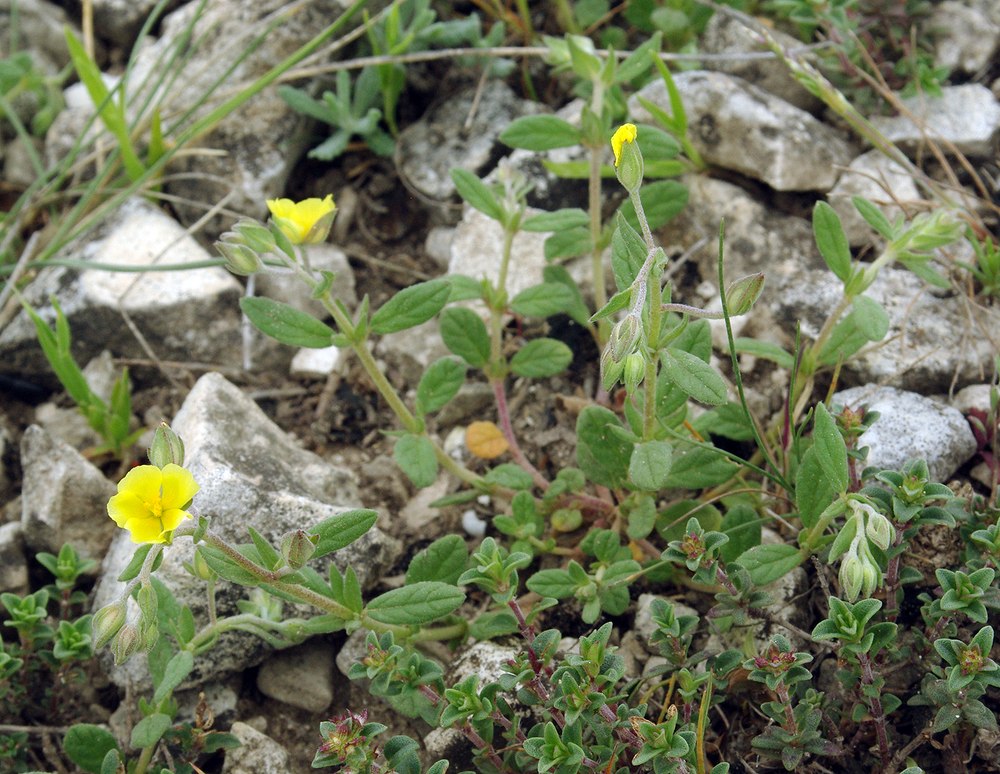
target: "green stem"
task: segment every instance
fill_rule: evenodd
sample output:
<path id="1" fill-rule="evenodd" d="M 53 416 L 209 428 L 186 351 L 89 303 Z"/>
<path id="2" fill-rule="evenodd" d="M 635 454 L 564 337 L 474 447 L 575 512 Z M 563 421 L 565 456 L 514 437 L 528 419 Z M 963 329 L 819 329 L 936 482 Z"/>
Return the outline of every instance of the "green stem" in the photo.
<path id="1" fill-rule="evenodd" d="M 600 244 L 601 230 L 601 154 L 603 149 L 591 148 L 589 156 L 588 195 L 588 207 L 591 249 L 591 270 L 595 309 L 603 309 L 607 302 L 607 292 L 603 256 Z M 610 331 L 610 322 L 606 317 L 599 319 L 597 327 L 597 343 L 600 348 L 607 342 Z"/>
<path id="2" fill-rule="evenodd" d="M 656 247 L 637 188 L 628 192 L 641 227 L 648 254 L 640 273 L 643 277 L 648 297 L 648 314 L 646 332 L 645 396 L 643 411 L 643 440 L 651 440 L 654 436 L 656 425 L 656 391 L 658 355 L 663 311 L 661 282 L 659 277 L 650 277 L 655 267 L 655 257 Z M 641 295 L 632 302 L 638 304 L 647 301 Z"/>

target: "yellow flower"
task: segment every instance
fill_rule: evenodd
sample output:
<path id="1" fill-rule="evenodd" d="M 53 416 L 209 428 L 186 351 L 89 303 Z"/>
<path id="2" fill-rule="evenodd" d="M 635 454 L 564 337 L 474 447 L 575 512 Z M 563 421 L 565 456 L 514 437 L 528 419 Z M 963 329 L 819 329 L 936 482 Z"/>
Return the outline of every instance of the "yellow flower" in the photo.
<path id="1" fill-rule="evenodd" d="M 287 199 L 275 199 L 267 200 L 267 205 L 270 211 L 275 225 L 289 240 L 292 244 L 312 244 L 324 241 L 328 235 L 336 210 L 332 195 L 327 195 L 324 199 L 312 198 L 297 202 Z"/>
<path id="2" fill-rule="evenodd" d="M 637 129 L 635 124 L 627 123 L 622 125 L 616 130 L 611 139 L 611 143 L 614 156 L 614 164 L 616 168 L 620 164 L 622 148 L 625 143 L 631 143 L 635 141 L 637 136 Z"/>
<path id="3" fill-rule="evenodd" d="M 165 543 L 169 534 L 192 515 L 184 510 L 200 488 L 189 471 L 171 462 L 161 469 L 153 465 L 143 465 L 133 469 L 118 483 L 118 493 L 109 500 L 107 507 L 108 513 L 118 526 L 130 531 L 133 543 Z"/>

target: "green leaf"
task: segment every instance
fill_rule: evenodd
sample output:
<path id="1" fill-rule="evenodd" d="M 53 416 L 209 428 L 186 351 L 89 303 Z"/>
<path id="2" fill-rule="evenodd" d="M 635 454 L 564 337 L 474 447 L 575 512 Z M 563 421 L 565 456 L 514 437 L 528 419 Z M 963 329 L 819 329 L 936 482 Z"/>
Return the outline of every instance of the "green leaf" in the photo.
<path id="1" fill-rule="evenodd" d="M 342 548 L 352 543 L 368 532 L 374 525 L 377 520 L 377 512 L 369 509 L 353 509 L 330 517 L 307 529 L 307 533 L 319 537 L 312 558 L 319 558 Z"/>
<path id="2" fill-rule="evenodd" d="M 852 198 L 852 202 L 865 221 L 882 236 L 888 240 L 892 240 L 894 235 L 894 229 L 886 217 L 878 207 L 871 202 L 861 197 L 856 196 Z"/>
<path id="3" fill-rule="evenodd" d="M 829 337 L 818 355 L 819 362 L 824 365 L 832 365 L 853 355 L 863 346 L 870 341 L 876 342 L 882 340 L 888 331 L 890 322 L 887 313 L 875 300 L 863 295 L 854 298 L 850 312 L 835 325 Z"/>
<path id="4" fill-rule="evenodd" d="M 534 484 L 531 474 L 526 471 L 518 465 L 513 463 L 504 463 L 491 469 L 483 478 L 489 483 L 518 491 L 530 489 Z"/>
<path id="5" fill-rule="evenodd" d="M 616 312 L 626 308 L 631 304 L 632 296 L 632 288 L 628 287 L 613 295 L 606 304 L 589 319 L 594 322 L 609 317 Z"/>
<path id="6" fill-rule="evenodd" d="M 488 362 L 490 355 L 490 345 L 489 336 L 484 322 L 476 313 L 466 308 L 458 307 L 445 309 L 440 318 L 440 332 L 442 339 L 449 350 L 475 368 L 480 368 Z"/>
<path id="7" fill-rule="evenodd" d="M 714 449 L 700 446 L 691 446 L 686 450 L 681 452 L 678 448 L 674 449 L 671 473 L 666 484 L 668 488 L 698 489 L 723 483 L 728 480 L 739 471 L 739 466 Z"/>
<path id="8" fill-rule="evenodd" d="M 832 501 L 835 491 L 831 481 L 827 475 L 814 447 L 810 447 L 804 454 L 796 472 L 795 497 L 797 507 L 804 527 L 809 528 L 815 525 L 820 515 Z"/>
<path id="9" fill-rule="evenodd" d="M 754 584 L 760 586 L 769 584 L 779 579 L 800 565 L 804 559 L 802 552 L 796 547 L 785 544 L 776 545 L 762 545 L 751 548 L 742 554 L 736 561 L 748 571 Z"/>
<path id="10" fill-rule="evenodd" d="M 838 429 L 835 421 L 823 403 L 818 403 L 815 410 L 812 448 L 816 450 L 817 460 L 828 479 L 835 493 L 845 493 L 849 484 L 848 461 L 846 445 L 842 435 Z"/>
<path id="11" fill-rule="evenodd" d="M 852 258 L 848 241 L 842 227 L 840 218 L 834 209 L 826 202 L 818 201 L 814 208 L 812 224 L 816 244 L 827 265 L 839 279 L 845 282 L 850 278 Z"/>
<path id="12" fill-rule="evenodd" d="M 528 218 L 521 224 L 521 230 L 528 232 L 555 232 L 569 229 L 589 226 L 589 216 L 584 210 L 577 208 L 567 208 L 549 212 L 543 212 Z"/>
<path id="13" fill-rule="evenodd" d="M 418 412 L 422 414 L 437 412 L 455 397 L 464 382 L 467 368 L 463 362 L 451 357 L 444 357 L 431 364 L 421 377 L 417 390 L 417 399 Z"/>
<path id="14" fill-rule="evenodd" d="M 152 547 L 152 544 L 145 544 L 136 549 L 130 561 L 117 578 L 118 582 L 123 583 L 130 581 L 137 576 L 145 561 L 147 555 Z"/>
<path id="15" fill-rule="evenodd" d="M 134 749 L 146 748 L 156 744 L 171 725 L 171 719 L 169 715 L 162 713 L 155 713 L 140 720 L 131 731 L 130 747 Z"/>
<path id="16" fill-rule="evenodd" d="M 577 419 L 576 431 L 578 439 L 577 452 L 577 463 L 589 480 L 596 484 L 614 489 L 624 486 L 627 481 L 630 460 L 634 444 L 620 437 L 614 430 L 622 428 L 619 418 L 608 409 L 597 406 L 587 406 L 581 412 Z"/>
<path id="17" fill-rule="evenodd" d="M 407 586 L 422 581 L 438 581 L 452 585 L 456 584 L 458 578 L 466 568 L 469 555 L 464 539 L 460 535 L 450 534 L 436 540 L 413 557 L 407 569 L 405 578 Z"/>
<path id="18" fill-rule="evenodd" d="M 735 349 L 738 354 L 748 354 L 774 362 L 784 369 L 791 370 L 794 366 L 794 357 L 778 345 L 751 338 L 740 337 L 734 339 Z"/>
<path id="19" fill-rule="evenodd" d="M 615 74 L 615 82 L 619 84 L 631 81 L 645 74 L 653 62 L 653 55 L 660 53 L 662 43 L 662 33 L 656 32 L 648 38 L 631 53 L 627 58 L 620 62 Z M 634 2 L 630 5 L 637 6 L 641 4 Z"/>
<path id="20" fill-rule="evenodd" d="M 558 283 L 568 288 L 573 298 L 564 311 L 577 323 L 582 326 L 588 326 L 590 313 L 580 289 L 564 266 L 546 266 L 543 270 L 543 278 L 546 283 Z"/>
<path id="21" fill-rule="evenodd" d="M 416 487 L 423 488 L 430 486 L 436 480 L 438 471 L 438 461 L 435 455 L 433 443 L 425 435 L 407 434 L 398 438 L 394 447 L 393 455 L 396 462 Z"/>
<path id="22" fill-rule="evenodd" d="M 544 244 L 544 258 L 550 262 L 565 258 L 575 257 L 591 252 L 593 243 L 589 229 L 584 227 L 578 227 L 556 232 L 547 238 Z"/>
<path id="23" fill-rule="evenodd" d="M 558 599 L 562 599 L 573 596 L 577 588 L 577 584 L 567 570 L 557 569 L 549 569 L 536 572 L 527 580 L 526 585 L 528 589 L 545 597 L 552 597 Z"/>
<path id="24" fill-rule="evenodd" d="M 281 555 L 275 548 L 252 527 L 248 525 L 247 529 L 257 553 L 258 563 L 270 570 L 274 570 L 277 566 L 283 562 Z"/>
<path id="25" fill-rule="evenodd" d="M 117 744 L 113 735 L 107 730 L 97 725 L 85 723 L 77 723 L 70 727 L 63 738 L 62 747 L 67 756 L 81 769 L 90 774 L 100 774 L 104 758 L 112 750 L 117 750 Z"/>
<path id="26" fill-rule="evenodd" d="M 561 118 L 551 115 L 523 116 L 510 123 L 499 136 L 499 140 L 510 147 L 534 151 L 542 151 L 578 145 L 581 139 L 580 130 Z"/>
<path id="27" fill-rule="evenodd" d="M 648 250 L 642 237 L 638 232 L 637 227 L 633 227 L 620 211 L 616 217 L 616 227 L 612 237 L 612 267 L 618 291 L 624 291 L 630 288 L 647 257 Z"/>
<path id="28" fill-rule="evenodd" d="M 674 159 L 680 154 L 681 148 L 677 140 L 669 133 L 659 128 L 650 125 L 640 124 L 637 128 L 637 142 L 642 151 L 645 166 L 653 161 Z"/>
<path id="29" fill-rule="evenodd" d="M 733 506 L 728 510 L 723 518 L 720 530 L 729 537 L 729 541 L 721 547 L 720 554 L 726 562 L 733 562 L 743 553 L 753 547 L 760 545 L 761 539 L 761 519 L 753 507 L 742 503 Z"/>
<path id="30" fill-rule="evenodd" d="M 545 282 L 523 290 L 514 297 L 510 304 L 511 309 L 516 313 L 523 316 L 544 318 L 564 312 L 573 305 L 576 300 L 576 296 L 571 289 L 562 283 L 554 282 Z"/>
<path id="31" fill-rule="evenodd" d="M 163 677 L 157 686 L 153 698 L 153 704 L 157 705 L 166 698 L 179 686 L 192 670 L 194 665 L 194 655 L 189 651 L 183 650 L 176 653 L 167 664 Z"/>
<path id="32" fill-rule="evenodd" d="M 451 293 L 449 297 L 449 303 L 467 300 L 478 299 L 483 297 L 483 282 L 465 275 L 453 274 L 440 278 L 444 281 L 448 282 L 451 288 Z"/>
<path id="33" fill-rule="evenodd" d="M 560 341 L 548 338 L 540 338 L 527 342 L 513 357 L 510 364 L 512 372 L 519 376 L 538 378 L 547 377 L 559 373 L 569 366 L 573 357 L 572 351 L 567 345 Z"/>
<path id="34" fill-rule="evenodd" d="M 385 593 L 370 601 L 365 610 L 368 616 L 381 623 L 392 625 L 421 625 L 438 619 L 457 609 L 465 600 L 465 593 L 455 586 L 430 580 L 404 586 Z"/>
<path id="35" fill-rule="evenodd" d="M 451 170 L 451 177 L 460 196 L 473 207 L 489 217 L 500 222 L 504 221 L 504 211 L 497 198 L 496 194 L 473 173 L 465 169 L 455 168 Z"/>
<path id="36" fill-rule="evenodd" d="M 297 347 L 322 348 L 330 346 L 333 342 L 334 331 L 328 326 L 310 315 L 284 303 L 263 297 L 245 297 L 240 299 L 240 308 L 247 317 L 260 331 L 282 343 Z"/>
<path id="37" fill-rule="evenodd" d="M 652 492 L 665 488 L 669 477 L 672 460 L 672 446 L 669 442 L 652 440 L 638 444 L 634 447 L 629 466 L 629 479 L 641 490 Z"/>
<path id="38" fill-rule="evenodd" d="M 371 329 L 374 333 L 385 334 L 405 330 L 424 323 L 436 315 L 450 299 L 451 286 L 446 280 L 436 279 L 409 286 L 398 292 L 372 315 Z"/>
<path id="39" fill-rule="evenodd" d="M 470 625 L 469 636 L 477 640 L 484 640 L 516 633 L 519 629 L 518 623 L 513 614 L 505 610 L 498 610 L 484 613 L 476 618 Z"/>
<path id="40" fill-rule="evenodd" d="M 669 381 L 676 385 L 688 395 L 698 401 L 712 405 L 718 405 L 726 402 L 727 394 L 725 382 L 720 374 L 707 363 L 695 355 L 674 347 L 664 349 L 661 355 L 664 370 Z"/>
<path id="41" fill-rule="evenodd" d="M 217 548 L 203 544 L 198 547 L 201 554 L 209 568 L 224 579 L 241 585 L 252 586 L 258 585 L 260 581 L 255 575 L 238 564 Z"/>
<path id="42" fill-rule="evenodd" d="M 675 180 L 660 180 L 644 186 L 640 189 L 639 195 L 650 229 L 656 230 L 680 213 L 687 204 L 689 192 L 685 185 Z M 626 199 L 618 210 L 635 231 L 640 229 L 637 215 L 630 199 Z"/>

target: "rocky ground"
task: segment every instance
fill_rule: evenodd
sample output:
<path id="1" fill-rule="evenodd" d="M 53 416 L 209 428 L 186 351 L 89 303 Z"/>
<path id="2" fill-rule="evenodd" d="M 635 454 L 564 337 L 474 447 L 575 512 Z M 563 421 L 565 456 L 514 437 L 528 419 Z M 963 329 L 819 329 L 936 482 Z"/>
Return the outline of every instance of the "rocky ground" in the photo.
<path id="1" fill-rule="evenodd" d="M 74 352 L 96 391 L 106 394 L 123 364 L 132 371 L 135 417 L 148 428 L 166 419 L 186 442 L 188 465 L 203 487 L 194 505 L 234 540 L 249 523 L 269 539 L 348 507 L 377 509 L 379 527 L 335 561 L 355 567 L 366 590 L 393 588 L 414 553 L 445 533 L 476 535 L 477 519 L 494 515 L 490 502 L 435 510 L 428 504 L 457 488 L 445 474 L 427 490 L 416 491 L 392 461 L 386 409 L 356 362 L 339 349 L 298 351 L 244 332 L 238 305 L 246 284 L 219 267 L 167 273 L 113 273 L 62 267 L 40 271 L 22 291 L 51 320 L 50 298 L 58 299 L 73 332 Z M 479 277 L 495 272 L 501 236 L 497 225 L 459 203 L 448 170 L 456 165 L 486 176 L 502 162 L 522 170 L 534 183 L 530 204 L 543 210 L 585 205 L 586 186 L 545 173 L 537 153 L 508 150 L 496 137 L 513 118 L 545 110 L 578 116 L 580 107 L 554 78 L 549 103 L 527 100 L 516 79 L 480 81 L 478 70 L 437 61 L 411 68 L 395 156 L 379 159 L 359 144 L 331 165 L 302 157 L 314 129 L 267 89 L 201 142 L 220 153 L 187 157 L 165 182 L 163 202 L 133 197 L 57 258 L 138 266 L 195 262 L 215 257 L 209 245 L 240 213 L 263 218 L 265 197 L 334 195 L 340 210 L 330 241 L 311 252 L 313 264 L 336 272 L 339 295 L 350 307 L 367 294 L 374 308 L 412 282 L 449 273 Z M 765 272 L 765 295 L 737 333 L 788 346 L 800 321 L 803 336 L 815 335 L 841 286 L 823 265 L 808 218 L 815 201 L 825 199 L 842 215 L 852 248 L 871 251 L 876 236 L 851 208 L 850 196 L 863 195 L 909 217 L 931 206 L 908 170 L 871 149 L 793 80 L 779 62 L 733 58 L 675 75 L 696 144 L 710 173 L 687 176 L 687 208 L 656 235 L 670 256 L 685 260 L 675 279 L 675 300 L 704 305 L 717 298 L 714 240 L 720 220 L 726 220 L 728 276 Z M 865 437 L 870 463 L 889 468 L 923 455 L 935 480 L 984 491 L 976 441 L 965 418 L 973 409 L 986 410 L 994 357 L 1000 350 L 1000 307 L 971 288 L 935 289 L 901 268 L 887 268 L 871 291 L 891 316 L 887 340 L 853 359 L 840 375 L 835 401 L 877 410 L 882 419 Z M 107 518 L 105 506 L 124 467 L 86 452 L 100 442 L 53 379 L 29 318 L 12 306 L 0 327 L 0 591 L 23 595 L 46 581 L 33 555 L 70 544 L 103 564 L 85 583 L 94 610 L 111 598 L 133 547 Z M 428 729 L 393 714 L 343 675 L 358 652 L 357 638 L 331 634 L 277 653 L 251 637 L 225 638 L 198 667 L 181 698 L 183 718 L 204 694 L 219 727 L 231 728 L 245 746 L 204 769 L 234 772 L 306 771 L 318 743 L 318 721 L 347 708 L 370 707 L 374 718 L 421 739 Z M 949 162 L 928 161 L 932 175 L 970 185 L 973 170 L 986 185 L 979 209 L 996 234 L 1000 171 L 1000 16 L 994 3 L 946 1 L 935 9 L 936 56 L 954 72 L 940 97 L 907 100 L 908 117 L 876 116 L 872 121 L 915 160 L 928 160 L 928 136 L 936 137 Z M 554 318 L 546 333 L 571 345 L 575 359 L 566 374 L 543 381 L 510 383 L 511 413 L 525 452 L 547 474 L 573 463 L 575 416 L 597 388 L 599 354 L 585 331 L 567 318 Z M 33 720 L 57 728 L 85 718 L 126 734 L 144 678 L 139 662 L 116 668 L 103 657 L 70 702 Z M 197 50 L 188 70 L 209 81 L 228 51 L 238 50 L 259 14 L 279 4 L 214 0 L 203 23 L 225 45 L 223 51 Z M 395 384 L 412 391 L 425 367 L 446 352 L 430 325 L 379 339 L 374 350 Z M 117 72 L 150 4 L 94 0 L 95 19 L 109 74 Z M 489 385 L 473 382 L 437 417 L 434 429 L 448 451 L 474 467 L 462 440 L 469 421 L 495 418 Z M 311 2 L 242 63 L 238 78 L 278 59 L 322 27 L 337 2 Z M 19 4 L 25 43 L 57 69 L 67 62 L 59 27 L 68 16 L 59 6 L 36 0 Z M 779 408 L 787 385 L 782 371 L 748 356 L 742 363 L 752 407 L 764 417 Z M 76 84 L 39 150 L 54 159 L 76 139 L 93 106 Z M 647 662 L 649 590 L 617 621 L 620 641 L 636 671 Z M 523 233 L 515 240 L 510 295 L 541 280 L 545 234 Z M 753 36 L 738 20 L 717 13 L 699 43 L 702 52 L 739 54 L 753 49 Z M 138 73 L 173 42 L 193 4 L 171 3 L 173 9 L 139 53 Z M 439 653 L 454 676 L 502 662 L 506 646 L 481 643 L 460 654 Z M 183 553 L 173 552 L 158 575 L 199 613 L 198 586 L 182 571 Z M 315 311 L 315 301 L 282 276 L 260 277 L 254 292 Z M 9 141 L 4 148 L 4 195 L 30 184 L 22 148 Z M 790 612 L 810 582 L 801 570 L 779 595 Z M 918 559 L 942 567 L 956 547 L 944 536 Z M 942 267 L 975 260 L 964 242 L 940 251 Z M 424 740 L 432 756 L 460 758 L 442 733 Z M 668 97 L 658 79 L 641 90 L 644 98 L 665 107 Z M 40 737 L 33 754 L 38 768 L 56 765 Z M 193 83 L 171 96 L 171 110 L 182 110 Z M 628 115 L 639 123 L 648 116 L 635 97 Z M 725 357 L 724 328 L 717 328 L 716 354 Z M 223 210 L 206 219 L 204 206 L 223 201 Z M 618 190 L 606 185 L 609 212 Z"/>

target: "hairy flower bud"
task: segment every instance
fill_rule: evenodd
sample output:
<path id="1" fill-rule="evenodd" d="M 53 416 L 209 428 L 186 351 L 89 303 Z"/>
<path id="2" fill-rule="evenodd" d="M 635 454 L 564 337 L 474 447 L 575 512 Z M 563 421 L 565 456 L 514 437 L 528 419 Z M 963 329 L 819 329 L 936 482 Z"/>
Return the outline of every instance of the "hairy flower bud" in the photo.
<path id="1" fill-rule="evenodd" d="M 113 655 L 115 665 L 119 665 L 123 664 L 133 655 L 140 650 L 141 643 L 140 632 L 135 622 L 128 621 L 121 628 L 113 640 L 111 646 L 111 651 Z"/>
<path id="2" fill-rule="evenodd" d="M 635 126 L 631 124 L 624 124 L 617 130 L 612 138 L 612 146 L 615 153 L 615 172 L 620 183 L 630 193 L 637 192 L 643 180 L 644 166 L 642 155 L 635 141 L 637 135 Z"/>
<path id="3" fill-rule="evenodd" d="M 263 262 L 255 251 L 247 245 L 237 243 L 231 239 L 233 232 L 226 232 L 220 241 L 215 242 L 214 245 L 226 261 L 226 267 L 231 273 L 241 276 L 247 276 L 260 271 L 263 267 Z"/>
<path id="4" fill-rule="evenodd" d="M 242 239 L 244 244 L 259 254 L 265 254 L 276 250 L 275 237 L 268 227 L 258 221 L 248 218 L 241 218 L 232 228 Z"/>
<path id="5" fill-rule="evenodd" d="M 630 313 L 613 327 L 607 345 L 611 351 L 613 359 L 617 361 L 621 360 L 633 351 L 641 334 L 640 322 L 637 315 Z"/>
<path id="6" fill-rule="evenodd" d="M 740 316 L 749 312 L 759 297 L 764 287 L 764 273 L 757 273 L 739 279 L 732 283 L 727 290 L 727 301 L 730 316 Z"/>
<path id="7" fill-rule="evenodd" d="M 304 566 L 315 552 L 317 536 L 312 536 L 300 528 L 285 534 L 282 538 L 280 547 L 282 556 L 289 567 L 296 570 Z"/>
<path id="8" fill-rule="evenodd" d="M 627 391 L 630 393 L 637 389 L 644 379 L 646 368 L 645 358 L 640 353 L 633 353 L 625 357 L 623 378 Z"/>
<path id="9" fill-rule="evenodd" d="M 103 648 L 122 628 L 126 619 L 126 604 L 124 600 L 119 600 L 100 609 L 94 616 L 92 620 L 92 629 L 95 649 Z"/>
<path id="10" fill-rule="evenodd" d="M 625 365 L 623 360 L 616 360 L 613 356 L 612 351 L 610 347 L 606 347 L 602 354 L 600 362 L 602 386 L 606 392 L 610 392 L 621 377 L 623 373 Z"/>
<path id="11" fill-rule="evenodd" d="M 183 466 L 184 456 L 184 444 L 180 438 L 164 421 L 154 431 L 154 437 L 147 456 L 152 464 L 162 469 L 168 464 Z"/>

